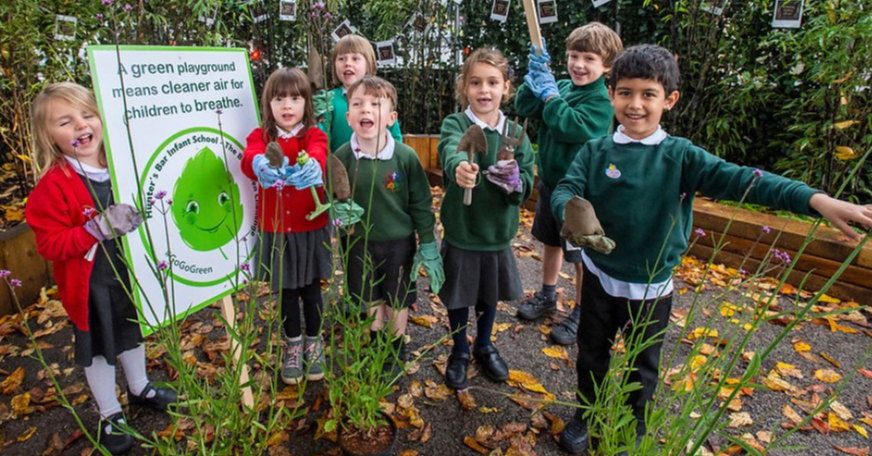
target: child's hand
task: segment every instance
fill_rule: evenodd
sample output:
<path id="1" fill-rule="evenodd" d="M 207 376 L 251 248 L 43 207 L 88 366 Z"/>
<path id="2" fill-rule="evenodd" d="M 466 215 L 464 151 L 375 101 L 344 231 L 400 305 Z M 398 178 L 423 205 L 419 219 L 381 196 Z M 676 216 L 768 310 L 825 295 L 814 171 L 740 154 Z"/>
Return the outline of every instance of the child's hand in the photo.
<path id="1" fill-rule="evenodd" d="M 809 203 L 809 207 L 819 213 L 826 219 L 832 223 L 852 240 L 860 240 L 863 236 L 852 229 L 848 224 L 849 221 L 860 223 L 868 229 L 872 226 L 872 205 L 862 206 L 835 199 L 822 193 L 817 193 L 810 198 Z"/>
<path id="2" fill-rule="evenodd" d="M 261 154 L 254 157 L 252 164 L 254 172 L 260 184 L 264 189 L 272 187 L 278 180 L 282 179 L 283 169 L 288 166 L 289 161 L 287 157 L 284 157 L 282 167 L 277 169 L 270 166 L 269 162 L 265 155 Z"/>
<path id="3" fill-rule="evenodd" d="M 479 169 L 478 165 L 474 163 L 469 163 L 468 161 L 464 161 L 457 166 L 455 174 L 455 181 L 460 188 L 471 189 L 475 187 L 476 180 Z"/>
<path id="4" fill-rule="evenodd" d="M 102 241 L 122 236 L 138 228 L 143 221 L 143 217 L 135 207 L 128 204 L 121 203 L 116 205 L 109 206 L 103 213 L 97 215 L 86 223 L 84 227 L 87 231 L 99 241 Z"/>

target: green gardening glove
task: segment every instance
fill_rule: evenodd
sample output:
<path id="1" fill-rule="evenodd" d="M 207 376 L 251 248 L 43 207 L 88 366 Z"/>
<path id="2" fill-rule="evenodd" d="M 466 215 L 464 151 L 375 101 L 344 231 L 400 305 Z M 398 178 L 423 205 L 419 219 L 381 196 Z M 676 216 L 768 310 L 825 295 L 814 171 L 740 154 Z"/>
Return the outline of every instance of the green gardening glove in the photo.
<path id="1" fill-rule="evenodd" d="M 340 227 L 349 227 L 360 222 L 361 218 L 364 213 L 364 209 L 353 201 L 349 199 L 345 201 L 337 201 L 332 205 L 331 210 L 333 215 L 334 225 Z"/>
<path id="2" fill-rule="evenodd" d="M 410 276 L 410 281 L 414 281 L 418 278 L 420 267 L 424 267 L 430 280 L 431 287 L 434 293 L 438 293 L 445 281 L 442 258 L 439 252 L 435 241 L 425 244 L 421 244 L 413 259 L 413 264 Z"/>
<path id="3" fill-rule="evenodd" d="M 334 91 L 328 91 L 321 89 L 313 98 L 313 107 L 315 118 L 319 119 L 327 113 L 333 110 L 333 106 L 332 102 L 334 97 Z"/>

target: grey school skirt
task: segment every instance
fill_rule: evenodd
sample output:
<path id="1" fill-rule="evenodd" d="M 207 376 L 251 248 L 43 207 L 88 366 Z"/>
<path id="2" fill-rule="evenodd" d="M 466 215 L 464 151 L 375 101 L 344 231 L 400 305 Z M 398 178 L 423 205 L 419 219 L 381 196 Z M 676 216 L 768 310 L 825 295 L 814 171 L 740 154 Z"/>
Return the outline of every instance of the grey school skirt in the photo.
<path id="1" fill-rule="evenodd" d="M 510 248 L 497 251 L 475 251 L 458 248 L 443 240 L 441 252 L 446 280 L 440 291 L 439 296 L 446 308 L 450 310 L 475 306 L 478 301 L 495 307 L 498 301 L 510 301 L 518 299 L 523 295 L 523 289 L 514 256 Z"/>
<path id="2" fill-rule="evenodd" d="M 332 266 L 332 256 L 328 247 L 330 243 L 330 235 L 327 226 L 313 231 L 285 233 L 259 232 L 259 238 L 255 250 L 256 277 L 270 282 L 272 290 L 301 288 L 316 281 L 330 278 Z"/>

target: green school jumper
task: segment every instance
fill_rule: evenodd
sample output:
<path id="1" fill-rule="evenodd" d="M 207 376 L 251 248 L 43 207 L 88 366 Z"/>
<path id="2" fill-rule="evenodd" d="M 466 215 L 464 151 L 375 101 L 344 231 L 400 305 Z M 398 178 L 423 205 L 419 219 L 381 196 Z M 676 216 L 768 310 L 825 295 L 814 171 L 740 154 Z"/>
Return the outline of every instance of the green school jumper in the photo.
<path id="1" fill-rule="evenodd" d="M 609 133 L 614 111 L 609 98 L 604 76 L 595 81 L 584 86 L 575 86 L 571 80 L 558 80 L 559 95 L 545 103 L 533 94 L 526 84 L 522 85 L 515 99 L 515 108 L 519 115 L 530 118 L 542 120 L 538 135 L 538 177 L 552 192 L 563 177 L 581 147 L 590 140 L 604 136 Z"/>
<path id="2" fill-rule="evenodd" d="M 368 219 L 371 227 L 368 240 L 378 242 L 402 240 L 417 232 L 421 244 L 435 242 L 435 217 L 432 211 L 432 196 L 428 179 L 415 151 L 410 147 L 401 143 L 396 143 L 392 158 L 387 160 L 362 158 L 357 160 L 348 142 L 335 152 L 336 157 L 346 166 L 353 193 L 353 201 L 368 211 L 361 218 L 365 223 Z"/>
<path id="3" fill-rule="evenodd" d="M 590 201 L 606 234 L 616 242 L 616 247 L 608 256 L 586 248 L 585 253 L 607 276 L 623 281 L 634 283 L 662 282 L 669 279 L 682 254 L 686 250 L 692 225 L 692 205 L 695 192 L 718 199 L 740 200 L 747 190 L 746 202 L 808 215 L 815 215 L 808 205 L 811 196 L 819 192 L 803 183 L 727 162 L 694 145 L 688 139 L 669 136 L 658 145 L 644 145 L 640 143 L 618 144 L 609 136 L 588 142 L 575 158 L 564 179 L 560 181 L 552 196 L 552 207 L 557 218 L 562 224 L 565 205 L 576 194 Z"/>
<path id="4" fill-rule="evenodd" d="M 523 191 L 509 194 L 483 177 L 473 190 L 472 204 L 468 207 L 463 204 L 463 189 L 454 183 L 456 168 L 461 162 L 469 160 L 466 151 L 457 152 L 457 147 L 463 134 L 474 123 L 464 112 L 449 115 L 443 122 L 438 150 L 442 165 L 445 194 L 442 204 L 440 217 L 444 230 L 444 239 L 457 248 L 475 251 L 499 251 L 510 247 L 510 242 L 517 233 L 519 222 L 519 206 L 530 197 L 533 180 L 533 155 L 528 138 L 515 150 L 515 159 L 519 165 Z M 475 159 L 481 173 L 497 162 L 497 153 L 500 146 L 500 133 L 492 129 L 484 129 L 488 144 L 487 154 L 476 154 Z M 516 135 L 520 135 L 520 126 L 506 120 Z"/>

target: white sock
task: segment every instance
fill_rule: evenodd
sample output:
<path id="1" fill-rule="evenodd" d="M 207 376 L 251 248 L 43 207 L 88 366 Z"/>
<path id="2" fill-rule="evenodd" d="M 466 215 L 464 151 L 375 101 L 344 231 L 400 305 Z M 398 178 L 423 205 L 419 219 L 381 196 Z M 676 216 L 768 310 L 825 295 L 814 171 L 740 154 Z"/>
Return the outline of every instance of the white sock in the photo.
<path id="1" fill-rule="evenodd" d="M 112 415 L 122 411 L 121 405 L 116 396 L 115 367 L 108 364 L 107 360 L 102 356 L 97 356 L 92 359 L 92 365 L 84 369 L 87 381 L 97 404 L 101 417 L 105 419 Z"/>
<path id="2" fill-rule="evenodd" d="M 118 355 L 124 370 L 130 392 L 139 397 L 149 382 L 146 371 L 145 356 L 145 348 L 143 343 L 135 348 L 124 352 Z M 153 389 L 148 396 L 149 398 L 154 396 L 156 393 Z"/>

